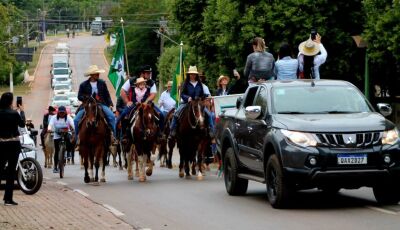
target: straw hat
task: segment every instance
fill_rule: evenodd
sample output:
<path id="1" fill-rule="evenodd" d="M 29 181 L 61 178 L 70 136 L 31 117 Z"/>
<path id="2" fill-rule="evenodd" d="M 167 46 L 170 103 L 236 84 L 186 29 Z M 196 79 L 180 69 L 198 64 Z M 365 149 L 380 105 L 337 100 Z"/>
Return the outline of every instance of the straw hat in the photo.
<path id="1" fill-rule="evenodd" d="M 97 65 L 92 65 L 90 66 L 89 66 L 87 70 L 86 70 L 84 75 L 86 76 L 86 77 L 91 75 L 96 74 L 104 73 L 106 71 L 102 69 L 99 69 Z"/>
<path id="2" fill-rule="evenodd" d="M 164 86 L 167 87 L 172 87 L 173 83 L 172 81 L 168 81 L 166 85 Z"/>
<path id="3" fill-rule="evenodd" d="M 306 41 L 302 42 L 299 46 L 299 51 L 306 56 L 313 56 L 319 53 L 320 52 L 320 48 L 319 44 L 315 42 L 310 39 L 309 39 Z"/>
<path id="4" fill-rule="evenodd" d="M 137 77 L 135 84 L 136 85 L 144 82 L 145 84 L 146 80 L 142 77 L 138 78 Z"/>
<path id="5" fill-rule="evenodd" d="M 226 79 L 228 82 L 229 84 L 230 78 L 227 76 L 222 75 L 218 78 L 217 82 L 217 86 L 219 86 L 221 81 L 224 79 Z"/>
<path id="6" fill-rule="evenodd" d="M 196 66 L 190 66 L 188 70 L 187 74 L 197 74 L 198 76 L 199 73 Z"/>

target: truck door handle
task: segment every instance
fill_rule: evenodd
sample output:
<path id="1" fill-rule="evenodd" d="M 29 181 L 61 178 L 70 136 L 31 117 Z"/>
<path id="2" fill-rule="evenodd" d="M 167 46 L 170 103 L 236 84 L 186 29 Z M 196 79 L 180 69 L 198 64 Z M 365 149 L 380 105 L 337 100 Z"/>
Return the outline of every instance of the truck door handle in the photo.
<path id="1" fill-rule="evenodd" d="M 248 131 L 252 131 L 254 129 L 251 127 L 247 127 Z"/>

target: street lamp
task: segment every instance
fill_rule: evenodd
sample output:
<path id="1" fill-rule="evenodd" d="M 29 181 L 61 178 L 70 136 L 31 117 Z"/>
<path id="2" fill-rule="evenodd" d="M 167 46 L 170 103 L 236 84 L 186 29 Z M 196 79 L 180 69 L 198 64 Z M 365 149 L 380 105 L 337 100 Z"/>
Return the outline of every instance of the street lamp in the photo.
<path id="1" fill-rule="evenodd" d="M 352 36 L 352 37 L 356 44 L 358 48 L 365 48 L 365 62 L 364 79 L 364 93 L 367 99 L 369 99 L 369 73 L 368 58 L 367 51 L 368 43 L 359 35 L 355 35 L 357 36 Z"/>
<path id="2" fill-rule="evenodd" d="M 64 10 L 67 11 L 67 9 L 66 8 L 62 8 L 58 10 L 57 11 L 59 15 L 59 18 L 58 27 L 60 27 L 60 22 L 61 18 L 60 20 L 61 16 L 61 12 Z"/>

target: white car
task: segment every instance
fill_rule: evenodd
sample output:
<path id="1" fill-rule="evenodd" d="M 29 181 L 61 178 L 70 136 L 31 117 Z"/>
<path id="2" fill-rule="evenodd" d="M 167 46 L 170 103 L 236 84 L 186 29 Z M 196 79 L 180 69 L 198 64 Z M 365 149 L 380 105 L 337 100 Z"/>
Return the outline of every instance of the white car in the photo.
<path id="1" fill-rule="evenodd" d="M 72 70 L 69 68 L 54 68 L 51 70 L 52 78 L 59 76 L 64 76 L 71 77 L 70 75 L 72 74 Z"/>
<path id="2" fill-rule="evenodd" d="M 72 86 L 69 84 L 59 84 L 54 86 L 54 92 L 55 96 L 57 94 L 67 94 L 72 91 Z"/>
<path id="3" fill-rule="evenodd" d="M 69 77 L 63 76 L 57 76 L 53 78 L 52 81 L 52 86 L 54 87 L 55 85 L 64 84 L 71 85 L 72 83 L 71 79 Z"/>
<path id="4" fill-rule="evenodd" d="M 77 107 L 79 107 L 81 103 L 78 99 L 77 97 L 77 93 L 75 92 L 69 92 L 68 97 L 69 95 L 69 99 L 72 105 L 72 106 Z"/>
<path id="5" fill-rule="evenodd" d="M 53 96 L 52 102 L 52 106 L 57 107 L 62 106 L 60 105 L 65 106 L 70 106 L 71 104 L 69 99 L 68 94 L 57 94 Z"/>

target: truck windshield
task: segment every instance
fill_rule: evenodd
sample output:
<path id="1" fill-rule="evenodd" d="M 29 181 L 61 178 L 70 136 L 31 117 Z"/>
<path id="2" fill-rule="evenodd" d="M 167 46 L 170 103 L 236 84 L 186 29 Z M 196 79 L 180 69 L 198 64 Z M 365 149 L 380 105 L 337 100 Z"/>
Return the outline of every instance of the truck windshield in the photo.
<path id="1" fill-rule="evenodd" d="M 276 87 L 272 89 L 272 99 L 273 109 L 275 113 L 284 114 L 327 114 L 354 113 L 371 112 L 371 109 L 366 100 L 361 94 L 360 92 L 353 87 L 345 86 L 327 86 L 305 87 L 293 86 L 295 87 Z"/>
<path id="2" fill-rule="evenodd" d="M 53 68 L 60 68 L 67 67 L 67 63 L 59 62 L 57 63 L 55 63 L 53 64 Z"/>
<path id="3" fill-rule="evenodd" d="M 54 75 L 68 75 L 69 73 L 68 69 L 54 69 Z"/>

